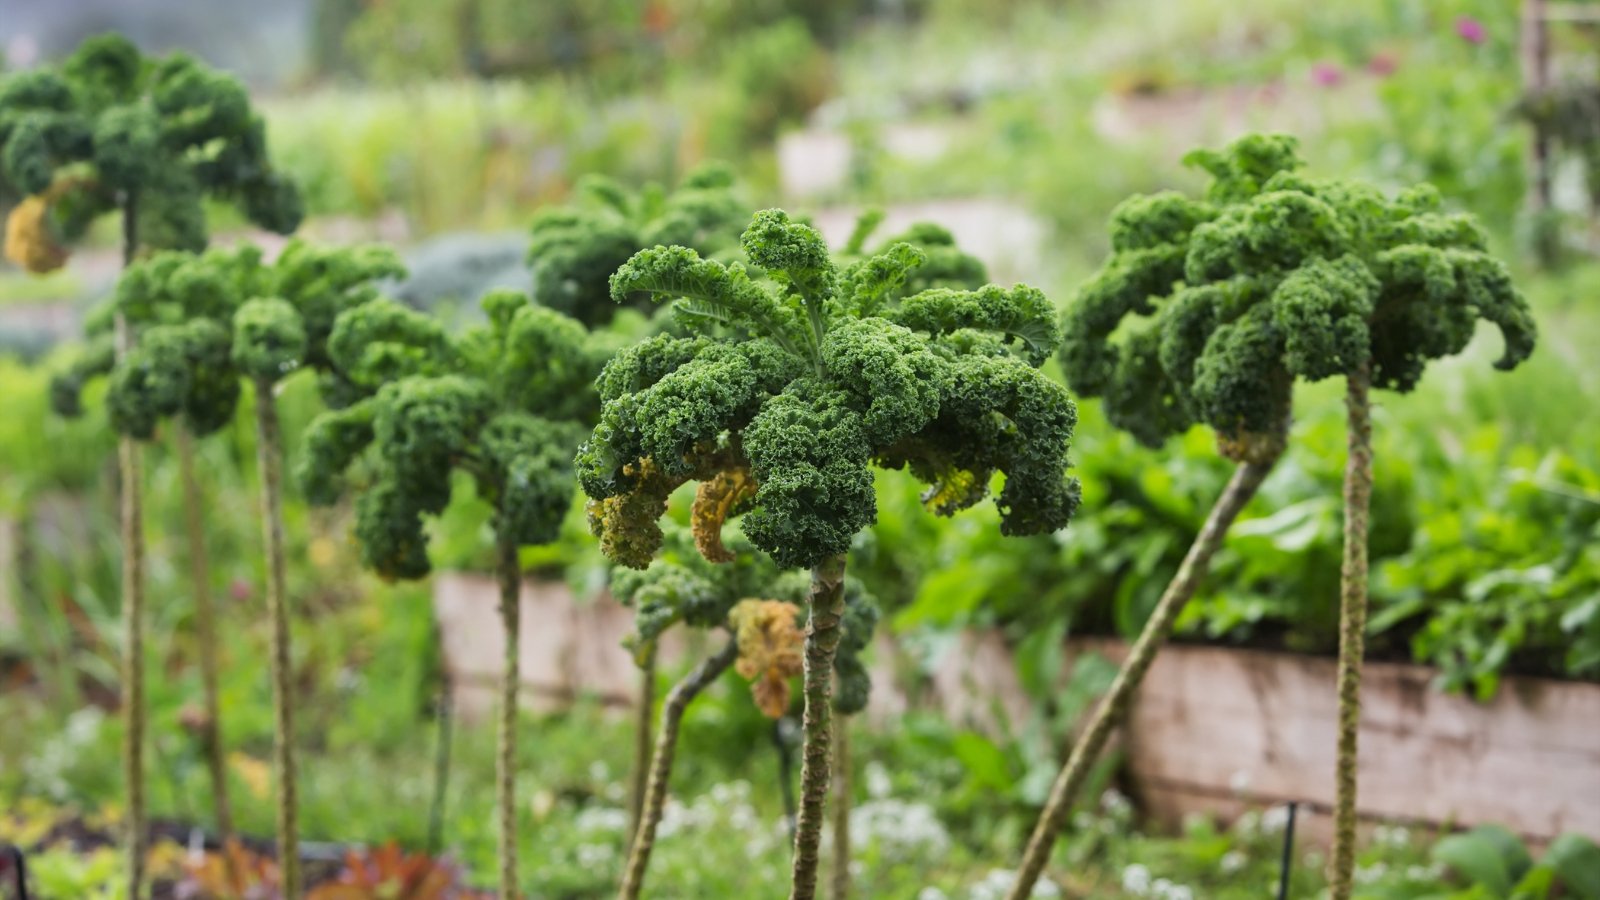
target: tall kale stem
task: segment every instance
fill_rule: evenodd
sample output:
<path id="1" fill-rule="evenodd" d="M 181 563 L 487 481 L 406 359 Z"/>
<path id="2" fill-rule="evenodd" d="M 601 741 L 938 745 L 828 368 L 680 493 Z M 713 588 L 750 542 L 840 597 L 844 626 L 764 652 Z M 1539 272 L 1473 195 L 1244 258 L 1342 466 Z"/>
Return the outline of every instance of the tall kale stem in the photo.
<path id="1" fill-rule="evenodd" d="M 737 641 L 731 637 L 726 645 L 715 655 L 704 660 L 688 675 L 670 690 L 663 707 L 661 724 L 650 766 L 647 790 L 638 828 L 632 837 L 630 853 L 623 881 L 618 893 L 619 900 L 637 900 L 652 851 L 657 829 L 662 817 L 682 719 L 690 702 L 721 675 L 732 664 L 738 653 Z"/>
<path id="2" fill-rule="evenodd" d="M 255 397 L 258 430 L 257 453 L 260 476 L 264 537 L 267 556 L 267 595 L 271 629 L 271 674 L 273 679 L 275 723 L 274 759 L 276 780 L 276 824 L 281 886 L 284 897 L 301 896 L 297 813 L 292 655 L 285 568 L 285 545 L 282 506 L 281 435 L 272 381 L 256 378 Z"/>
<path id="3" fill-rule="evenodd" d="M 118 442 L 122 560 L 123 669 L 122 704 L 127 720 L 124 750 L 124 774 L 127 792 L 126 859 L 130 900 L 143 898 L 145 883 L 145 786 L 143 762 L 146 718 L 144 680 L 144 540 L 142 517 L 141 451 L 135 439 L 123 435 Z M 130 193 L 123 197 L 122 221 L 124 269 L 132 263 L 138 248 L 136 196 Z M 119 363 L 132 351 L 134 338 L 130 322 L 120 310 L 115 317 L 116 353 Z"/>
<path id="4" fill-rule="evenodd" d="M 1214 505 L 1174 577 L 1168 585 L 1087 728 L 1081 733 L 1055 783 L 1031 836 L 1007 900 L 1020 900 L 1030 897 L 1072 807 L 1114 728 L 1126 717 L 1132 699 L 1160 648 L 1170 636 L 1175 620 L 1203 580 L 1215 551 L 1219 549 L 1232 522 L 1255 494 L 1276 461 L 1241 463 Z"/>
<path id="5" fill-rule="evenodd" d="M 175 441 L 183 493 L 203 692 L 204 728 L 201 737 L 212 784 L 214 808 L 220 844 L 226 848 L 233 838 L 231 811 L 228 797 L 224 747 L 221 735 L 215 612 L 210 582 L 209 558 L 205 537 L 202 494 L 196 471 L 192 433 L 181 419 L 176 422 Z M 233 856 L 224 854 L 230 868 Z"/>
<path id="6" fill-rule="evenodd" d="M 439 853 L 443 838 L 444 821 L 448 800 L 448 787 L 453 737 L 453 690 L 451 680 L 447 670 L 443 674 L 435 711 L 436 733 L 434 780 L 429 816 L 427 845 L 428 855 L 433 856 Z"/>
<path id="7" fill-rule="evenodd" d="M 1356 831 L 1358 743 L 1361 671 L 1368 600 L 1368 533 L 1373 464 L 1371 443 L 1370 392 L 1370 361 L 1364 361 L 1347 377 L 1348 455 L 1344 485 L 1344 549 L 1341 584 L 1340 643 L 1337 678 L 1339 705 L 1334 844 L 1329 865 L 1331 900 L 1349 900 L 1352 894 Z"/>
<path id="8" fill-rule="evenodd" d="M 629 829 L 630 841 L 639 831 L 651 769 L 652 732 L 655 706 L 655 686 L 658 646 L 655 640 L 650 640 L 641 648 L 642 656 L 639 667 L 639 689 L 637 697 L 634 758 L 630 794 L 630 818 Z"/>
<path id="9" fill-rule="evenodd" d="M 500 593 L 500 612 L 505 644 L 501 689 L 497 761 L 497 800 L 499 820 L 499 895 L 502 900 L 515 900 L 519 895 L 517 875 L 516 767 L 516 730 L 519 711 L 520 661 L 520 598 L 521 576 L 517 545 L 510 536 L 503 535 L 498 538 L 497 576 Z"/>
<path id="10" fill-rule="evenodd" d="M 850 839 L 851 783 L 849 739 L 849 718 L 841 718 L 835 734 L 833 833 L 833 854 L 831 878 L 831 900 L 847 900 L 850 890 Z"/>
<path id="11" fill-rule="evenodd" d="M 812 581 L 808 602 L 810 614 L 805 647 L 804 682 L 804 736 L 802 757 L 801 798 L 795 841 L 790 900 L 814 900 L 817 884 L 820 842 L 831 775 L 831 690 L 834 660 L 842 631 L 841 623 L 845 607 L 843 591 L 846 557 L 841 554 L 826 559 L 812 569 Z"/>

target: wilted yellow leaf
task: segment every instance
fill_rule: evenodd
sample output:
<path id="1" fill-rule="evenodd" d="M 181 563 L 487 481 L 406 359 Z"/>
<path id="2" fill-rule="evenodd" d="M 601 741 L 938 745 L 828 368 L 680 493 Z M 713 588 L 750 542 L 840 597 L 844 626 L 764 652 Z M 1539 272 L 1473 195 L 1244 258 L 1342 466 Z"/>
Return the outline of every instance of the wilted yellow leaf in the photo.
<path id="1" fill-rule="evenodd" d="M 752 681 L 752 694 L 759 709 L 770 718 L 779 718 L 787 711 L 790 700 L 790 679 L 803 672 L 804 634 L 797 624 L 799 608 L 791 603 L 773 600 L 745 599 L 735 605 L 729 616 L 730 624 L 734 627 L 739 651 L 736 669 L 741 676 Z"/>

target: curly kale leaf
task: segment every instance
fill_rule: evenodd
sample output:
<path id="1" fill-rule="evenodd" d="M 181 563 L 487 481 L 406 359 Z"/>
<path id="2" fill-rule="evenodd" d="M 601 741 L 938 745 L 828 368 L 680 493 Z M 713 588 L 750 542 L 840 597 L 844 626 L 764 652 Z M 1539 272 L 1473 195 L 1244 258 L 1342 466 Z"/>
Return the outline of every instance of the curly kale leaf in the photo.
<path id="1" fill-rule="evenodd" d="M 712 163 L 686 175 L 677 189 L 669 195 L 654 187 L 635 195 L 611 179 L 588 175 L 579 181 L 577 201 L 568 206 L 548 208 L 537 213 L 531 226 L 532 239 L 527 256 L 534 283 L 533 299 L 539 304 L 572 316 L 589 327 L 609 320 L 615 312 L 608 278 L 639 250 L 659 244 L 685 247 L 711 255 L 733 244 L 749 210 L 738 198 L 730 169 Z M 649 297 L 640 291 L 616 299 L 631 306 L 648 305 Z"/>
<path id="2" fill-rule="evenodd" d="M 906 466 L 933 486 L 931 508 L 946 515 L 986 497 L 992 473 L 1005 473 L 1006 485 L 997 499 L 1007 533 L 1034 533 L 1064 526 L 1078 503 L 1076 482 L 1064 474 L 1075 411 L 1065 392 L 1037 370 L 1058 339 L 1054 316 L 1043 296 L 1029 288 L 934 289 L 903 299 L 905 282 L 929 257 L 922 248 L 896 241 L 885 254 L 851 262 L 842 275 L 815 230 L 774 209 L 757 214 L 743 239 L 753 269 L 722 265 L 681 248 L 660 247 L 640 252 L 612 278 L 618 297 L 639 289 L 679 299 L 678 311 L 698 338 L 652 338 L 618 356 L 602 377 L 600 422 L 575 461 L 598 534 L 637 535 L 639 540 L 609 539 L 607 555 L 629 565 L 642 566 L 661 538 L 644 519 L 661 514 L 666 493 L 687 479 L 712 482 L 701 494 L 707 524 L 743 510 L 743 532 L 781 565 L 809 567 L 844 551 L 876 515 L 871 465 Z M 729 465 L 709 463 L 716 454 L 733 454 L 735 468 L 747 463 L 753 482 L 728 491 Z M 726 558 L 706 524 L 700 546 L 713 558 Z"/>
<path id="3" fill-rule="evenodd" d="M 14 75 L 0 89 L 0 178 L 31 197 L 54 194 L 70 184 L 68 194 L 51 198 L 61 207 L 62 235 L 76 239 L 95 215 L 123 208 L 135 214 L 140 249 L 203 249 L 208 238 L 203 203 L 209 197 L 234 202 L 253 223 L 280 233 L 292 233 L 304 214 L 298 191 L 270 164 L 262 119 L 251 110 L 248 93 L 240 82 L 179 53 L 159 59 L 145 57 L 122 36 L 105 35 L 86 40 L 58 67 Z"/>
<path id="4" fill-rule="evenodd" d="M 888 317 L 908 328 L 938 334 L 946 334 L 963 329 L 997 332 L 1026 345 L 1025 357 L 1031 365 L 1038 366 L 1054 352 L 1061 339 L 1055 311 L 1039 290 L 1020 284 L 1008 290 L 991 285 L 975 291 L 959 291 L 948 289 L 931 289 L 908 298 Z"/>
<path id="5" fill-rule="evenodd" d="M 325 506 L 335 503 L 343 492 L 344 471 L 368 448 L 375 436 L 374 424 L 377 402 L 372 397 L 343 408 L 322 413 L 310 423 L 303 437 L 304 451 L 296 468 L 296 477 L 308 501 L 314 505 Z"/>
<path id="6" fill-rule="evenodd" d="M 1214 176 L 1205 199 L 1192 201 L 1171 193 L 1130 199 L 1112 215 L 1112 257 L 1082 288 L 1065 315 L 1061 362 L 1070 385 L 1081 394 L 1103 397 L 1109 420 L 1152 446 L 1200 421 L 1213 427 L 1225 454 L 1268 459 L 1282 446 L 1295 379 L 1318 380 L 1369 368 L 1375 385 L 1403 392 L 1415 386 L 1429 361 L 1464 350 L 1480 318 L 1499 326 L 1507 347 L 1497 366 L 1513 368 L 1531 353 L 1536 337 L 1535 323 L 1503 264 L 1489 255 L 1484 230 L 1469 216 L 1441 212 L 1438 192 L 1424 185 L 1391 196 L 1358 181 L 1304 177 L 1292 138 L 1255 135 L 1219 151 L 1197 151 L 1189 160 Z"/>
<path id="7" fill-rule="evenodd" d="M 296 308 L 286 300 L 275 298 L 258 298 L 246 302 L 234 317 L 233 360 L 242 374 L 260 384 L 272 385 L 307 362 L 308 340 L 304 322 Z"/>

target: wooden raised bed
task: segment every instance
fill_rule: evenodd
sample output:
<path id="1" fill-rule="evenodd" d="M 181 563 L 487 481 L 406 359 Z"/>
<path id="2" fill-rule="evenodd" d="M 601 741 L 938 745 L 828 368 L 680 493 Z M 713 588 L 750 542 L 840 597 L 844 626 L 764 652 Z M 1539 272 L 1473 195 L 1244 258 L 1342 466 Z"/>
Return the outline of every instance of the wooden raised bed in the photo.
<path id="1" fill-rule="evenodd" d="M 1360 812 L 1368 818 L 1442 826 L 1498 822 L 1538 843 L 1572 830 L 1600 840 L 1600 685 L 1514 677 L 1504 679 L 1494 702 L 1483 704 L 1432 689 L 1433 670 L 1421 666 L 1373 663 L 1367 665 L 1363 691 Z M 1142 688 L 1121 743 L 1138 800 L 1157 818 L 1171 822 L 1196 812 L 1228 819 L 1246 810 L 1299 801 L 1305 837 L 1316 842 L 1328 832 L 1326 811 L 1332 803 L 1336 712 L 1334 660 L 1293 654 L 1177 645 L 1162 651 Z M 609 704 L 631 704 L 637 690 L 637 673 L 620 642 L 631 626 L 632 613 L 606 595 L 579 602 L 563 582 L 527 582 L 523 591 L 523 671 L 530 708 L 555 709 L 586 694 Z M 914 704 L 938 709 L 957 725 L 993 732 L 1000 714 L 1019 720 L 1029 704 L 1017 681 L 1013 658 L 998 633 L 977 631 L 960 635 L 922 683 L 908 684 L 893 640 L 881 634 L 874 652 L 871 721 L 891 720 Z M 486 714 L 492 707 L 501 654 L 494 580 L 481 574 L 445 573 L 435 580 L 435 611 L 463 715 Z M 1079 640 L 1070 649 L 1121 659 L 1127 645 L 1113 640 Z M 685 651 L 681 640 L 667 641 L 662 662 L 669 670 Z"/>
<path id="2" fill-rule="evenodd" d="M 1505 678 L 1494 700 L 1486 704 L 1432 689 L 1435 671 L 1421 666 L 1369 662 L 1365 669 L 1362 696 L 1359 812 L 1369 818 L 1465 827 L 1494 821 L 1539 842 L 1569 831 L 1600 838 L 1600 685 L 1529 678 Z M 1170 821 L 1190 812 L 1229 813 L 1293 800 L 1308 804 L 1309 836 L 1315 839 L 1330 826 L 1325 813 L 1333 802 L 1336 712 L 1335 661 L 1325 658 L 1213 647 L 1169 646 L 1158 658 L 1141 690 L 1124 739 L 1130 770 L 1147 809 Z M 1102 642 L 1096 647 L 1114 658 L 1126 651 L 1120 643 Z"/>

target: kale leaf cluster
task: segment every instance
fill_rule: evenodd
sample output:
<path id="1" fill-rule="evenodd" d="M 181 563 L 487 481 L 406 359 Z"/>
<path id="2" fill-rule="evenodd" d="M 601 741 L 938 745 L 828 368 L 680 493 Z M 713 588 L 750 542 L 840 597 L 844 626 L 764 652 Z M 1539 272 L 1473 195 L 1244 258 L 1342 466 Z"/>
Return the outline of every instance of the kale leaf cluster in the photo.
<path id="1" fill-rule="evenodd" d="M 436 320 L 387 299 L 377 298 L 338 315 L 327 338 L 327 351 L 344 387 L 357 399 L 321 415 L 308 427 L 298 478 L 312 503 L 329 504 L 344 492 L 346 472 L 360 459 L 367 481 L 357 503 L 356 535 L 364 564 L 385 578 L 417 578 L 430 571 L 424 517 L 441 513 L 451 500 L 453 474 L 461 472 L 472 478 L 478 495 L 494 506 L 498 538 L 518 546 L 555 541 L 573 495 L 572 454 L 599 410 L 593 383 L 603 354 L 579 322 L 512 291 L 497 291 L 482 299 L 488 322 L 459 334 L 448 333 Z"/>
<path id="2" fill-rule="evenodd" d="M 939 279 L 960 280 L 948 270 L 955 256 L 900 240 L 872 255 L 837 263 L 816 230 L 778 209 L 758 212 L 740 240 L 748 262 L 721 263 L 682 246 L 660 246 L 637 253 L 611 277 L 611 296 L 620 302 L 640 292 L 668 300 L 685 335 L 653 337 L 622 351 L 600 375 L 601 419 L 576 459 L 579 481 L 592 501 L 592 523 L 616 561 L 643 567 L 661 541 L 657 520 L 672 489 L 688 480 L 715 484 L 719 473 L 746 469 L 755 486 L 729 505 L 751 542 L 785 567 L 811 567 L 848 549 L 854 536 L 876 519 L 872 466 L 906 468 L 929 485 L 932 510 L 947 515 L 985 498 L 995 473 L 1006 476 L 997 502 L 1005 534 L 1045 533 L 1065 526 L 1079 502 L 1079 484 L 1065 473 L 1076 411 L 1064 388 L 1039 370 L 1060 339 L 1054 309 L 1033 287 L 930 288 L 910 293 L 932 260 L 944 260 Z"/>
<path id="3" fill-rule="evenodd" d="M 1445 211 L 1434 188 L 1422 184 L 1391 196 L 1359 180 L 1306 178 L 1292 137 L 1253 135 L 1221 151 L 1197 151 L 1187 159 L 1213 176 L 1205 197 L 1196 200 L 1171 191 L 1128 199 L 1114 211 L 1111 222 L 1112 256 L 1081 290 L 1066 312 L 1060 360 L 1072 390 L 1080 395 L 1102 397 L 1109 420 L 1151 447 L 1199 422 L 1212 426 L 1226 455 L 1247 460 L 1280 450 L 1295 379 L 1318 380 L 1368 367 L 1375 386 L 1403 392 L 1415 387 L 1428 361 L 1464 350 L 1481 318 L 1499 327 L 1506 346 L 1496 367 L 1512 369 L 1531 353 L 1537 336 L 1533 318 L 1504 264 L 1490 255 L 1486 234 L 1470 215 Z"/>
<path id="4" fill-rule="evenodd" d="M 251 222 L 276 233 L 291 234 L 304 216 L 298 189 L 269 162 L 263 119 L 252 109 L 246 88 L 232 76 L 214 71 L 183 53 L 149 59 L 121 35 L 106 35 L 86 40 L 61 66 L 20 72 L 0 81 L 0 181 L 29 200 L 17 206 L 8 228 L 8 254 L 37 270 L 58 267 L 66 258 L 59 244 L 78 238 L 98 215 L 133 204 L 141 248 L 203 250 L 208 238 L 203 202 L 208 197 L 232 201 Z"/>

